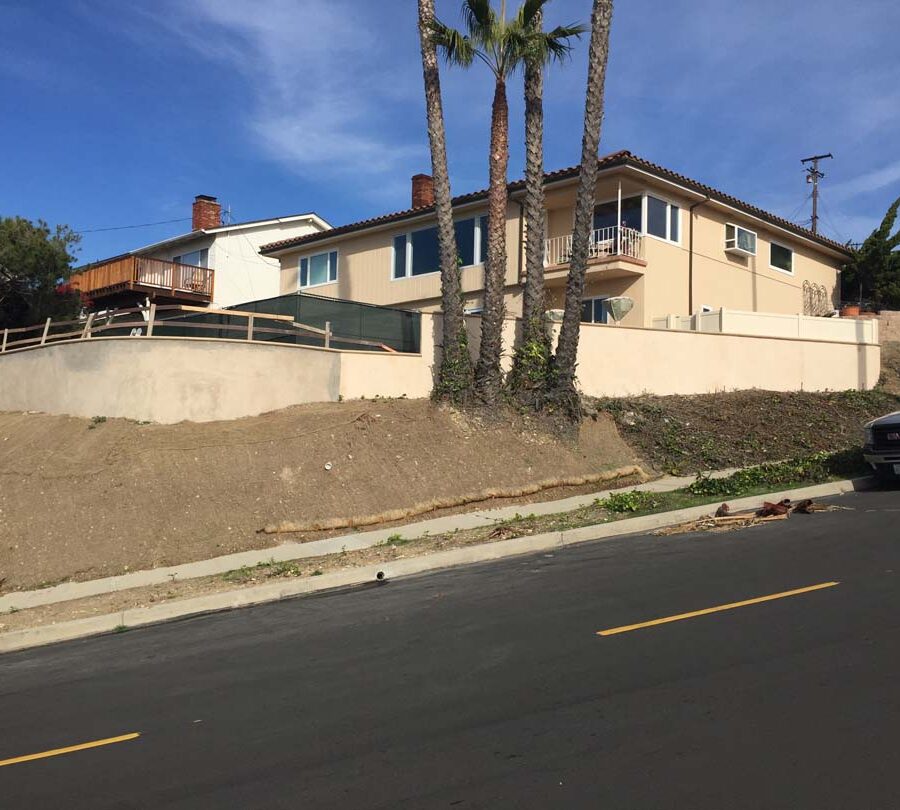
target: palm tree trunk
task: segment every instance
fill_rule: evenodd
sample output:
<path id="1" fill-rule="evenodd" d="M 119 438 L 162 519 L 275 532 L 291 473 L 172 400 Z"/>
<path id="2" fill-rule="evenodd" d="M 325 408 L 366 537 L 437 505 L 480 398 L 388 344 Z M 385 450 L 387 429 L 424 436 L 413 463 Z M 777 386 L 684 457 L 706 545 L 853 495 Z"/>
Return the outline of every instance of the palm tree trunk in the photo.
<path id="1" fill-rule="evenodd" d="M 546 214 L 544 198 L 543 123 L 543 62 L 539 59 L 528 59 L 525 64 L 524 88 L 525 97 L 526 189 L 524 209 L 526 232 L 525 276 L 521 341 L 515 355 L 510 384 L 513 391 L 523 402 L 534 404 L 547 387 L 547 374 L 551 350 L 550 340 L 543 317 L 545 300 L 543 256 L 546 227 Z M 537 11 L 532 24 L 537 31 L 542 30 L 542 11 Z"/>
<path id="2" fill-rule="evenodd" d="M 566 290 L 564 317 L 554 361 L 554 397 L 567 414 L 574 420 L 580 419 L 581 411 L 575 384 L 575 376 L 589 243 L 592 228 L 595 190 L 598 167 L 598 153 L 603 117 L 605 79 L 613 5 L 612 0 L 594 0 L 591 21 L 591 38 L 588 61 L 588 74 L 581 163 L 577 193 L 571 258 Z"/>
<path id="3" fill-rule="evenodd" d="M 475 371 L 475 392 L 481 403 L 491 405 L 498 401 L 502 384 L 501 360 L 504 311 L 504 288 L 507 265 L 506 240 L 506 219 L 508 199 L 507 174 L 509 152 L 508 109 L 505 81 L 499 77 L 496 81 L 492 110 L 490 146 L 490 171 L 487 256 L 484 271 L 484 294 L 480 349 Z"/>
<path id="4" fill-rule="evenodd" d="M 467 400 L 472 384 L 472 367 L 464 319 L 458 253 L 454 228 L 439 70 L 435 44 L 431 35 L 435 17 L 434 0 L 418 0 L 419 28 L 436 212 L 440 260 L 442 307 L 442 349 L 441 360 L 433 392 L 434 399 L 448 399 L 459 404 Z"/>

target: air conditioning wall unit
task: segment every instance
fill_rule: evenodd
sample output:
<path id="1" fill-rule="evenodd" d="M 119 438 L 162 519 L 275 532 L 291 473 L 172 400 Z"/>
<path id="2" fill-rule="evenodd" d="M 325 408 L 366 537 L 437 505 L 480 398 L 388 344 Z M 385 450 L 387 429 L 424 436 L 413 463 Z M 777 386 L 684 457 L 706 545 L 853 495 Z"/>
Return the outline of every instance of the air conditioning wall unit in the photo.
<path id="1" fill-rule="evenodd" d="M 746 256 L 756 256 L 757 236 L 755 232 L 732 223 L 726 223 L 725 228 L 725 252 L 733 255 Z"/>

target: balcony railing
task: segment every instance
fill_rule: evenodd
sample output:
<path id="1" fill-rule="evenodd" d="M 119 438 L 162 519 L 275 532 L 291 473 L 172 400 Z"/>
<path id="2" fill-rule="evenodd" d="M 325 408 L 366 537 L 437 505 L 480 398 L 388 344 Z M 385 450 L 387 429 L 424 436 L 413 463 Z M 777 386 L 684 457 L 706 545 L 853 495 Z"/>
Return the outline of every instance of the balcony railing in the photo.
<path id="1" fill-rule="evenodd" d="M 212 269 L 145 257 L 130 256 L 98 265 L 72 276 L 69 283 L 90 298 L 124 289 L 144 289 L 172 297 L 187 294 L 193 297 L 212 298 L 214 273 Z"/>
<path id="2" fill-rule="evenodd" d="M 622 256 L 634 259 L 643 259 L 643 234 L 632 228 L 614 226 L 595 230 L 591 234 L 588 252 L 588 259 L 601 259 Z M 572 234 L 566 236 L 556 237 L 545 240 L 544 263 L 545 267 L 569 264 L 571 259 L 572 247 Z"/>

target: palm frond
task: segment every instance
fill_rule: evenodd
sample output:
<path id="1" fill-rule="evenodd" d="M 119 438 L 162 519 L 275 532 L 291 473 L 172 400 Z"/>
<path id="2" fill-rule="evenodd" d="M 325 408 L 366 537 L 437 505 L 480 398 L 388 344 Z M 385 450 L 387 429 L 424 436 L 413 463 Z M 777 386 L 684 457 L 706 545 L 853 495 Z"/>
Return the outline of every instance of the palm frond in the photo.
<path id="1" fill-rule="evenodd" d="M 491 41 L 498 21 L 489 0 L 464 0 L 462 7 L 462 18 L 470 39 L 485 45 Z"/>
<path id="2" fill-rule="evenodd" d="M 517 17 L 524 27 L 528 28 L 532 26 L 537 15 L 543 8 L 549 0 L 526 0 L 520 8 Z"/>
<path id="3" fill-rule="evenodd" d="M 559 26 L 543 35 L 547 56 L 551 59 L 558 61 L 565 59 L 571 52 L 573 46 L 572 39 L 578 39 L 589 30 L 587 26 L 576 24 L 565 26 Z"/>
<path id="4" fill-rule="evenodd" d="M 431 33 L 435 45 L 449 64 L 465 67 L 470 66 L 476 55 L 476 49 L 471 39 L 459 31 L 448 26 L 435 19 L 431 27 Z"/>

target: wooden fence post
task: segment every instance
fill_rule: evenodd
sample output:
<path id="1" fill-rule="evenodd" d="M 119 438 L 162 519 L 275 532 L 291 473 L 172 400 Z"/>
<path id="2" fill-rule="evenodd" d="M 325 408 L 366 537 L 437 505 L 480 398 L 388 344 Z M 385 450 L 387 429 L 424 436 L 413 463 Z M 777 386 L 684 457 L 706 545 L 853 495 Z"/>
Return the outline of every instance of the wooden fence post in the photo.
<path id="1" fill-rule="evenodd" d="M 325 349 L 330 348 L 331 338 L 332 337 L 331 322 L 327 320 L 325 324 L 324 345 Z"/>
<path id="2" fill-rule="evenodd" d="M 40 345 L 45 345 L 49 330 L 51 322 L 51 318 L 47 318 L 44 328 L 41 340 Z"/>
<path id="3" fill-rule="evenodd" d="M 254 315 L 249 315 L 247 321 L 248 319 L 247 334 L 247 340 L 252 342 L 253 338 L 254 320 Z"/>
<path id="4" fill-rule="evenodd" d="M 86 321 L 82 334 L 81 339 L 84 340 L 91 337 L 91 328 L 95 313 L 90 313 Z"/>
<path id="5" fill-rule="evenodd" d="M 156 304 L 151 302 L 149 310 L 149 317 L 147 329 L 147 337 L 152 337 L 153 333 L 156 311 Z"/>
<path id="6" fill-rule="evenodd" d="M 3 334 L 2 341 L 2 345 L 0 345 L 0 353 L 1 353 L 6 351 L 6 347 L 8 335 L 8 329 L 4 329 Z"/>

